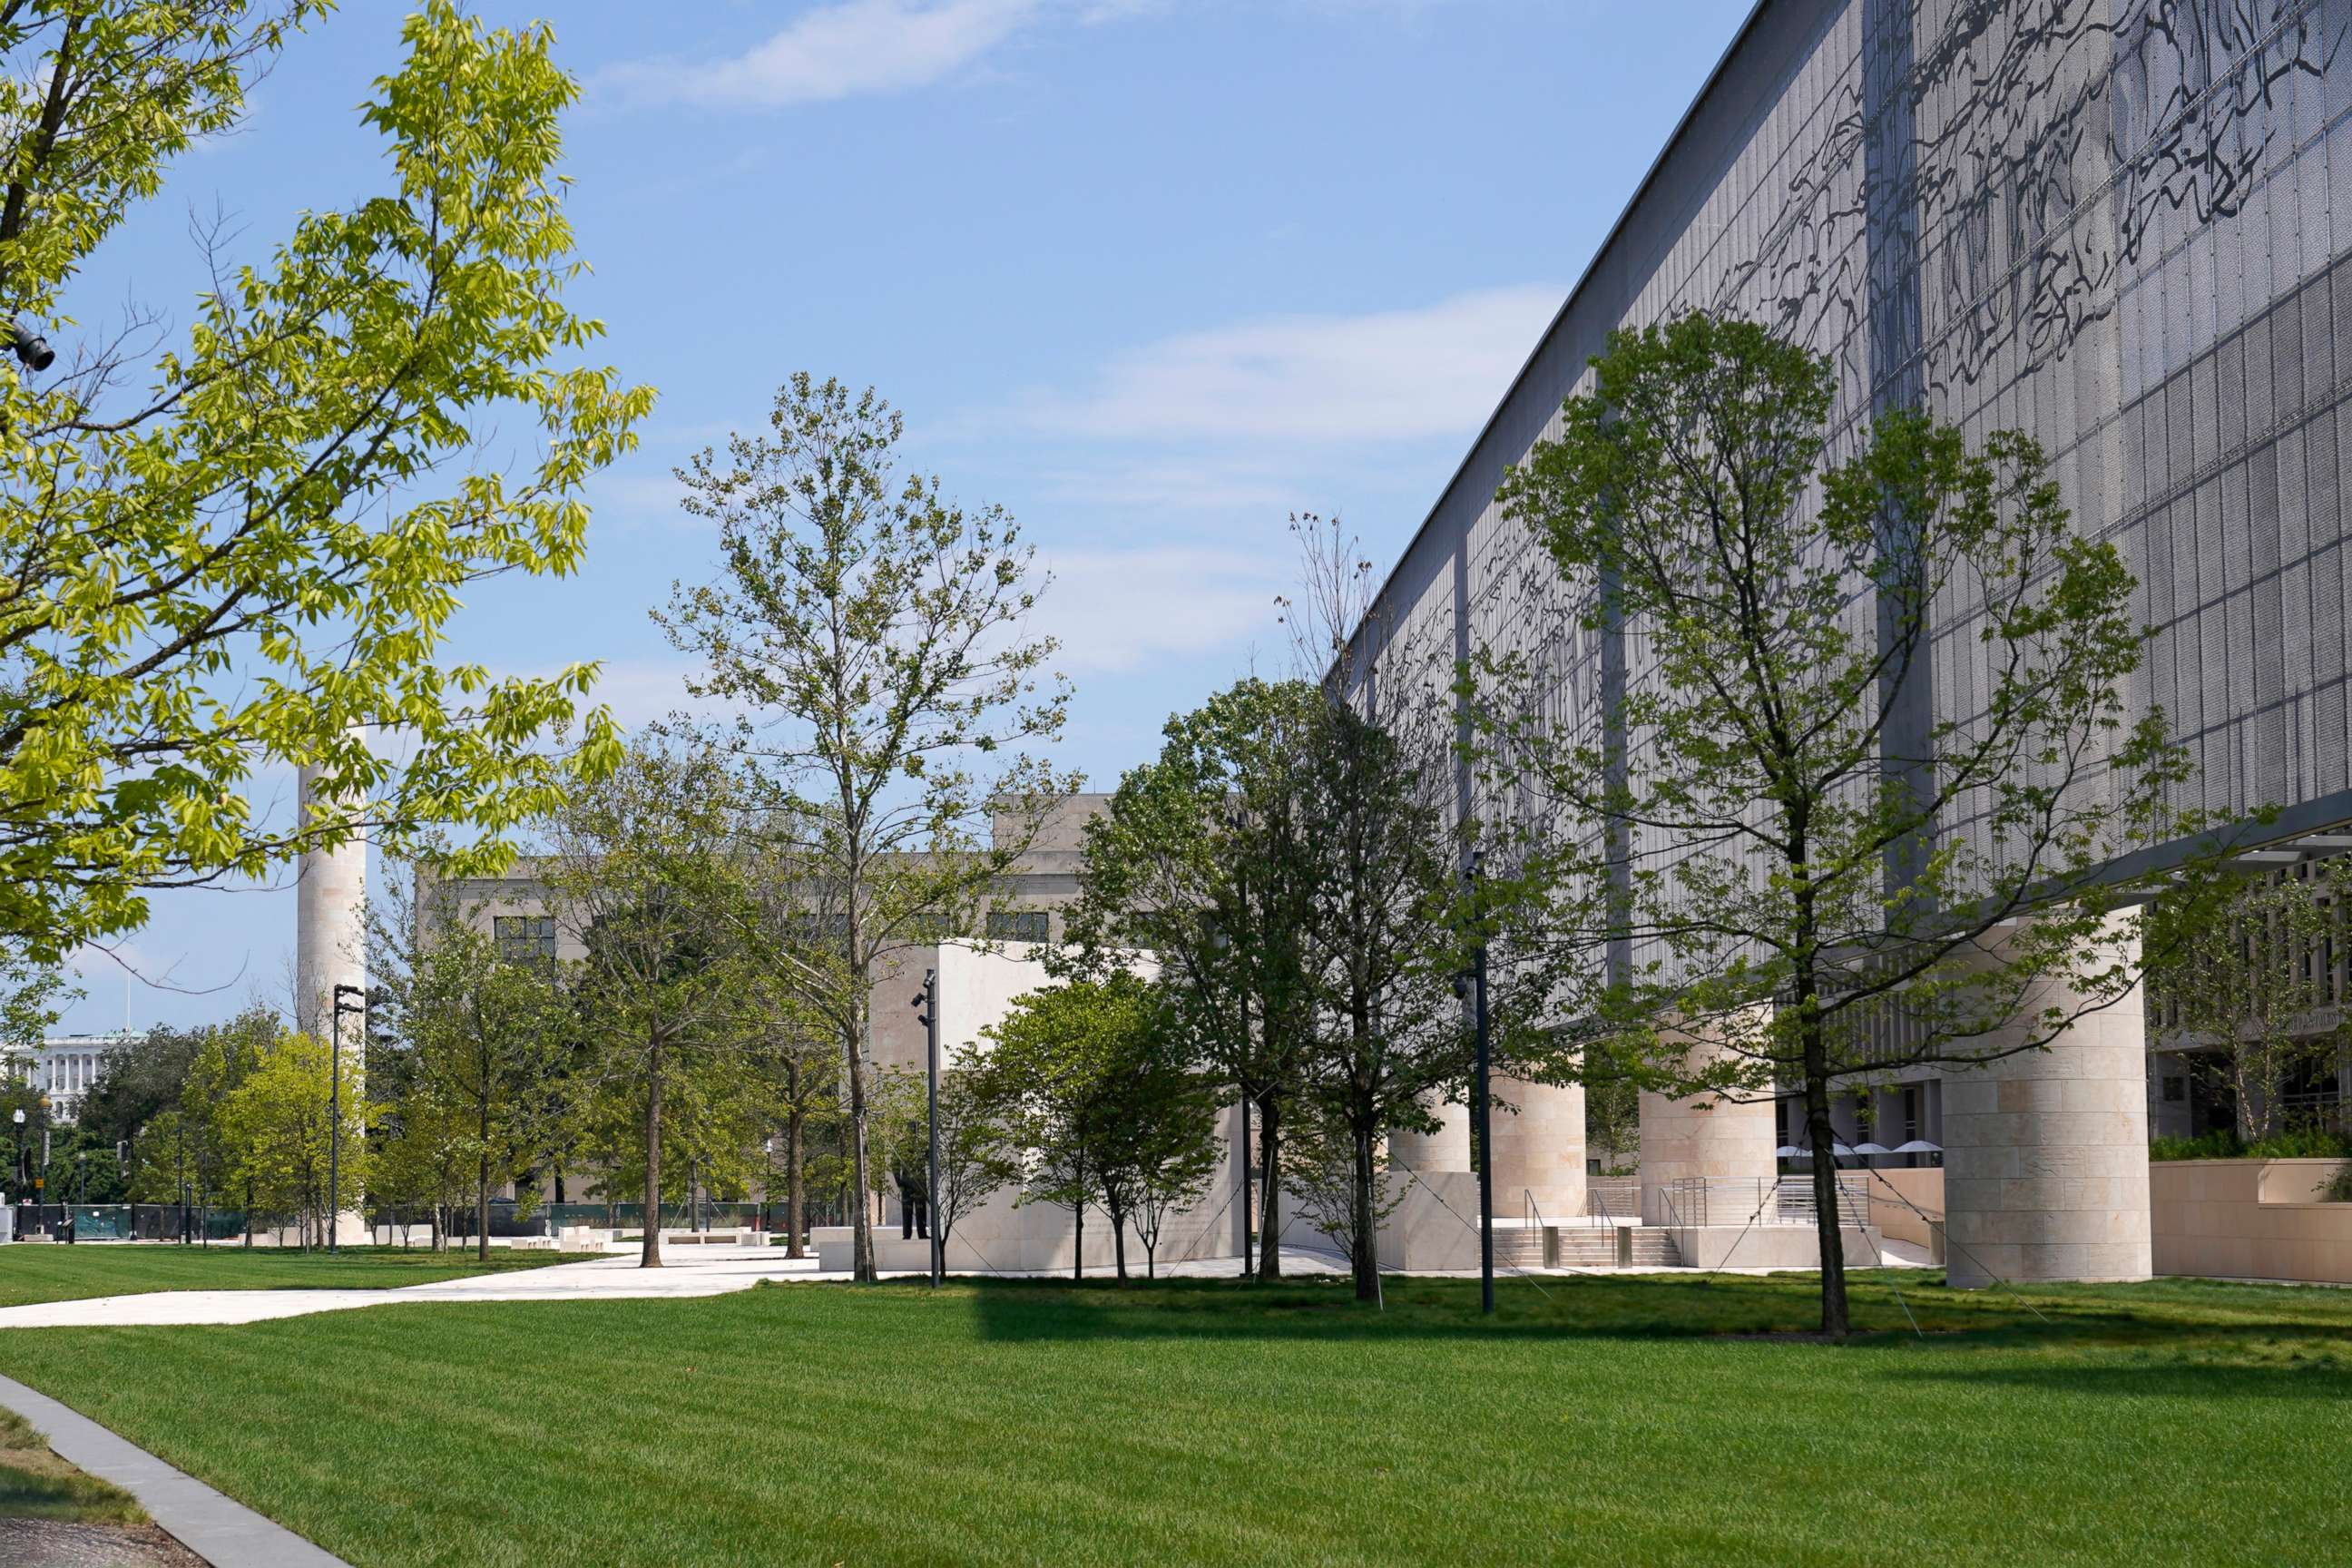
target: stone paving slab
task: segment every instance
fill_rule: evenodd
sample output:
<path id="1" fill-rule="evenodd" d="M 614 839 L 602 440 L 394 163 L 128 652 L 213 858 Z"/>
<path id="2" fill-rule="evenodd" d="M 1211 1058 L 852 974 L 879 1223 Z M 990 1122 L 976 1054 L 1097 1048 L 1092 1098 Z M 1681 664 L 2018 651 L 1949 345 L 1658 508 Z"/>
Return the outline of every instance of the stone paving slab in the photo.
<path id="1" fill-rule="evenodd" d="M 12 1379 L 0 1376 L 0 1400 L 42 1433 L 58 1455 L 84 1471 L 130 1492 L 158 1525 L 215 1568 L 350 1568 L 343 1561 L 173 1467 L 63 1405 Z"/>

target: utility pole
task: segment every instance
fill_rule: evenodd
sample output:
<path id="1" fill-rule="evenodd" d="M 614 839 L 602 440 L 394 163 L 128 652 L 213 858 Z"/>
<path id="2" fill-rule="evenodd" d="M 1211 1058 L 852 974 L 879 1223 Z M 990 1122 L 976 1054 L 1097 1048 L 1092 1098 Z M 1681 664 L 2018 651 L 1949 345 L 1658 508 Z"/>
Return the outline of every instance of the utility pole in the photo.
<path id="1" fill-rule="evenodd" d="M 364 1032 L 366 994 L 363 988 L 347 984 L 337 984 L 332 987 L 331 1032 L 330 1181 L 327 1205 L 330 1254 L 339 1252 L 340 1189 L 339 1170 L 341 1117 L 340 1110 L 340 1047 L 342 1016 L 348 1012 L 360 1016 Z M 350 1005 L 345 1005 L 347 996 L 354 999 Z"/>
<path id="2" fill-rule="evenodd" d="M 929 1250 L 930 1287 L 937 1289 L 943 1282 L 943 1242 L 940 1231 L 939 1200 L 940 1166 L 939 1079 L 939 1047 L 936 968 L 926 968 L 922 991 L 912 1001 L 919 1010 L 919 1020 L 926 1030 L 929 1146 L 925 1201 Z"/>
<path id="3" fill-rule="evenodd" d="M 1464 870 L 1471 916 L 1477 931 L 1471 973 L 1465 979 L 1473 1007 L 1475 1046 L 1473 1093 L 1473 1128 L 1478 1160 L 1479 1219 L 1482 1314 L 1492 1316 L 1496 1310 L 1494 1284 L 1492 1158 L 1490 1132 L 1490 1043 L 1487 996 L 1488 952 L 1483 927 L 1483 901 L 1480 896 L 1481 851 L 1473 851 Z M 1457 996 L 1465 987 L 1457 980 Z"/>

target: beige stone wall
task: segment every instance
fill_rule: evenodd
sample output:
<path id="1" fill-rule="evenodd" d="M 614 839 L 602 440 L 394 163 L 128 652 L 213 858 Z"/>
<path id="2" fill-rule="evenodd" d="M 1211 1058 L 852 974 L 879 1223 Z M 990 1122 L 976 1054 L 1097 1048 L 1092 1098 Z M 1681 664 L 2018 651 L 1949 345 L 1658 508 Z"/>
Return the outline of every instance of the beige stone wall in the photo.
<path id="1" fill-rule="evenodd" d="M 1943 1088 L 1944 1171 L 1950 1284 L 1979 1289 L 1997 1280 L 2133 1280 L 2151 1273 L 2144 1005 L 2137 989 L 2121 1003 L 2082 1016 L 2045 1049 L 2025 1050 L 1977 1068 L 1948 1071 Z M 2021 1014 L 2078 1005 L 2071 993 L 2054 984 L 2030 997 Z M 1987 1044 L 2007 1043 L 1998 1032 Z"/>
<path id="2" fill-rule="evenodd" d="M 2157 1162 L 2149 1168 L 2154 1268 L 2158 1274 L 2277 1279 L 2352 1284 L 2352 1204 L 2315 1202 L 2317 1192 L 2347 1161 L 2315 1160 Z"/>
<path id="3" fill-rule="evenodd" d="M 1931 1246 L 1927 1217 L 1942 1215 L 1945 1209 L 1945 1172 L 1938 1167 L 1882 1169 L 1863 1173 L 1869 1197 L 1869 1223 L 1883 1237 L 1924 1247 Z"/>

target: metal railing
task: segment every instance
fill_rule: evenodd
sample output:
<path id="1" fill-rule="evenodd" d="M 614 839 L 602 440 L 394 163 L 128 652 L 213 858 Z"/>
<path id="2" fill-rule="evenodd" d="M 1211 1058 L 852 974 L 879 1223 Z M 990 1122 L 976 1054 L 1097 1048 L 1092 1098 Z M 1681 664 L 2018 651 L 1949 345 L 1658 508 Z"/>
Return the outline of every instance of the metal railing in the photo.
<path id="1" fill-rule="evenodd" d="M 1818 1215 L 1811 1177 L 1745 1179 L 1678 1178 L 1659 1188 L 1663 1223 L 1689 1226 L 1762 1225 L 1814 1226 Z M 1869 1203 L 1865 1176 L 1842 1174 L 1835 1180 L 1840 1224 L 1857 1226 L 1868 1223 Z"/>
<path id="2" fill-rule="evenodd" d="M 1610 1178 L 1587 1178 L 1587 1216 L 1609 1225 L 1639 1223 L 1641 1216 L 1640 1184 L 1636 1179 L 1613 1177 Z"/>

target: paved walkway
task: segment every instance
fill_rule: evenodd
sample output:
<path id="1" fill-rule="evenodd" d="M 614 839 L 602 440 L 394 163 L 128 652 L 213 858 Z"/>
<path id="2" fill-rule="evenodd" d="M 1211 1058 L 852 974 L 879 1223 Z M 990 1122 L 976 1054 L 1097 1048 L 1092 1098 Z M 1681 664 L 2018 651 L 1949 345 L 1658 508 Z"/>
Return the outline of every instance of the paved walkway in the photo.
<path id="1" fill-rule="evenodd" d="M 730 1293 L 771 1279 L 815 1278 L 814 1260 L 792 1262 L 772 1249 L 712 1246 L 696 1248 L 691 1258 L 667 1257 L 663 1269 L 640 1269 L 635 1254 L 393 1289 L 199 1290 L 160 1291 L 0 1308 L 0 1329 L 142 1325 L 237 1324 L 373 1306 L 430 1301 L 522 1301 L 614 1299 L 686 1299 Z"/>
<path id="2" fill-rule="evenodd" d="M 0 1377 L 0 1404 L 16 1411 L 45 1436 L 58 1455 L 84 1471 L 129 1491 L 159 1526 L 206 1561 L 222 1568 L 350 1568 L 343 1561 L 226 1497 L 51 1398 L 10 1379 Z"/>
<path id="3" fill-rule="evenodd" d="M 846 1273 L 820 1271 L 814 1258 L 789 1261 L 777 1248 L 711 1246 L 667 1251 L 662 1269 L 640 1269 L 634 1251 L 599 1259 L 393 1289 L 202 1290 L 163 1291 L 0 1308 L 0 1330 L 21 1328 L 238 1324 L 368 1307 L 419 1302 L 519 1301 L 703 1298 L 746 1289 L 764 1280 L 845 1281 Z M 1162 1278 L 1233 1277 L 1240 1272 L 1240 1259 L 1227 1257 L 1163 1265 Z M 1284 1246 L 1285 1273 L 1345 1272 L 1343 1258 Z M 1705 1270 L 1654 1267 L 1635 1268 L 1500 1269 L 1499 1276 L 1639 1273 L 1697 1273 Z M 1888 1241 L 1883 1260 L 1848 1259 L 1849 1266 L 1926 1267 L 1924 1251 Z M 1734 1267 L 1720 1273 L 1756 1274 L 1780 1271 Z M 1442 1271 L 1446 1277 L 1476 1277 L 1473 1270 Z M 1089 1278 L 1108 1276 L 1108 1267 L 1089 1270 Z M 1038 1276 L 1062 1279 L 1066 1269 Z"/>

